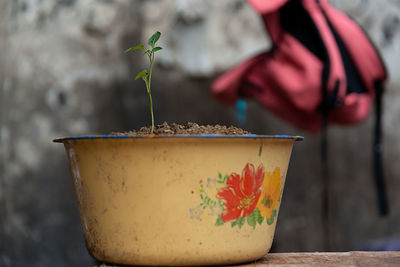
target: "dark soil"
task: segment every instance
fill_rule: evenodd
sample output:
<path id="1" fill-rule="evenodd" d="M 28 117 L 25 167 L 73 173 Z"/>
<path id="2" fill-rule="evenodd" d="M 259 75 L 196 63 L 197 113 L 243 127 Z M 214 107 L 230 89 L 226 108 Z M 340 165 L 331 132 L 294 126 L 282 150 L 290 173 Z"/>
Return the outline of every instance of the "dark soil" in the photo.
<path id="1" fill-rule="evenodd" d="M 199 125 L 193 122 L 189 122 L 185 125 L 175 124 L 177 123 L 168 124 L 167 122 L 163 122 L 165 123 L 155 126 L 153 135 L 200 135 L 207 134 L 230 135 L 247 135 L 251 133 L 242 129 L 232 126 L 228 127 L 219 125 Z M 142 127 L 140 130 L 136 131 L 135 130 L 126 132 L 114 132 L 110 135 L 127 135 L 142 136 L 146 136 L 151 134 L 151 127 Z"/>

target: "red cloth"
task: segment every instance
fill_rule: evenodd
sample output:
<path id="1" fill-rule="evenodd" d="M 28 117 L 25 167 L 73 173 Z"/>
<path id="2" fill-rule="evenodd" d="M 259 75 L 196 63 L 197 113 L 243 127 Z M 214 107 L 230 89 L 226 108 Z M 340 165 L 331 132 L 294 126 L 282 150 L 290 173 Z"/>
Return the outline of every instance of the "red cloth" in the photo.
<path id="1" fill-rule="evenodd" d="M 230 105 L 234 104 L 240 96 L 253 97 L 266 108 L 281 118 L 299 128 L 310 131 L 318 131 L 321 127 L 321 111 L 323 78 L 323 73 L 326 62 L 320 59 L 291 34 L 281 26 L 280 10 L 290 0 L 247 0 L 262 17 L 271 39 L 273 46 L 273 50 L 258 55 L 240 64 L 217 79 L 212 86 L 212 92 L 221 102 Z M 386 72 L 382 61 L 374 47 L 360 27 L 347 16 L 330 5 L 327 0 L 301 0 L 302 4 L 316 26 L 325 48 L 328 56 L 329 71 L 326 83 L 326 91 L 332 94 L 338 84 L 337 95 L 340 105 L 330 110 L 327 122 L 346 125 L 359 122 L 366 118 L 370 112 L 374 97 L 374 82 L 386 80 Z M 346 75 L 340 51 L 327 21 L 328 19 L 344 44 L 360 75 L 367 91 L 363 93 L 347 93 Z"/>

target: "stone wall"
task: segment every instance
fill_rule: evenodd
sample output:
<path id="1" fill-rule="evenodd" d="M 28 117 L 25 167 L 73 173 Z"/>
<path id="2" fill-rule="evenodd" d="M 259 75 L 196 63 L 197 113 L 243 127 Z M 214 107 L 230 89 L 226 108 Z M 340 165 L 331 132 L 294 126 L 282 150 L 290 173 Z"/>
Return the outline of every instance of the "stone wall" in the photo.
<path id="1" fill-rule="evenodd" d="M 216 75 L 246 58 L 269 47 L 269 41 L 258 18 L 250 7 L 242 0 L 201 1 L 175 0 L 134 1 L 124 0 L 90 0 L 86 1 L 64 0 L 14 0 L 0 1 L 0 120 L 0 266 L 90 266 L 92 261 L 85 251 L 67 163 L 62 146 L 50 142 L 54 137 L 126 130 L 150 123 L 146 93 L 141 83 L 133 80 L 133 75 L 146 64 L 145 58 L 135 54 L 127 56 L 122 51 L 128 47 L 142 42 L 157 29 L 163 32 L 162 41 L 163 51 L 159 53 L 158 64 L 154 71 L 153 93 L 157 123 L 194 121 L 201 123 L 238 124 L 234 110 L 220 105 L 210 96 L 209 85 Z M 380 49 L 389 69 L 390 79 L 385 96 L 384 121 L 385 134 L 384 157 L 392 214 L 387 218 L 378 217 L 371 168 L 372 119 L 350 128 L 332 127 L 329 131 L 329 149 L 332 203 L 331 250 L 356 250 L 372 239 L 395 237 L 400 233 L 399 181 L 400 171 L 396 160 L 400 150 L 399 136 L 400 98 L 399 62 L 400 44 L 400 6 L 398 1 L 334 0 L 334 4 L 352 15 L 367 31 Z M 240 125 L 255 133 L 272 134 L 278 133 L 304 135 L 306 140 L 295 147 L 289 171 L 273 251 L 321 251 L 327 249 L 322 222 L 322 186 L 319 149 L 320 136 L 299 131 L 281 121 L 255 103 L 248 102 L 247 123 Z"/>

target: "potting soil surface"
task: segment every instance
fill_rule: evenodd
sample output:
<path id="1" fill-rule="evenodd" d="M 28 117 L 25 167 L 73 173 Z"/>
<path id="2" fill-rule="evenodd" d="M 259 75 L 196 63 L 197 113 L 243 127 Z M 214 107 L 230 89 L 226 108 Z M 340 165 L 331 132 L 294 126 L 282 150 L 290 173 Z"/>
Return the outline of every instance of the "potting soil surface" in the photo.
<path id="1" fill-rule="evenodd" d="M 242 129 L 232 126 L 228 127 L 220 125 L 198 125 L 197 123 L 189 122 L 185 125 L 176 124 L 176 123 L 169 124 L 166 122 L 162 123 L 162 124 L 155 126 L 153 134 L 156 135 L 200 135 L 207 134 L 230 135 L 247 135 L 251 133 Z M 151 135 L 151 127 L 143 127 L 136 131 L 135 130 L 124 132 L 114 132 L 110 135 L 125 135 L 144 136 Z"/>

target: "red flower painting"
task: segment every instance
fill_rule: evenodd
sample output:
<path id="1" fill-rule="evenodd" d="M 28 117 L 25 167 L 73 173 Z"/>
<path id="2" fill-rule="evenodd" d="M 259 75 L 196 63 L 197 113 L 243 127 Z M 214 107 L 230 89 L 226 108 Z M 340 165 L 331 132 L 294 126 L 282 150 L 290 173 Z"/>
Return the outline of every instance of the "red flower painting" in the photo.
<path id="1" fill-rule="evenodd" d="M 221 217 L 224 222 L 236 220 L 240 217 L 244 218 L 251 214 L 254 210 L 258 202 L 261 192 L 261 188 L 264 178 L 264 168 L 261 164 L 256 171 L 253 164 L 247 163 L 243 170 L 241 176 L 235 173 L 231 174 L 226 182 L 226 187 L 220 189 L 217 195 L 218 198 L 221 199 L 225 207 L 221 215 Z"/>

